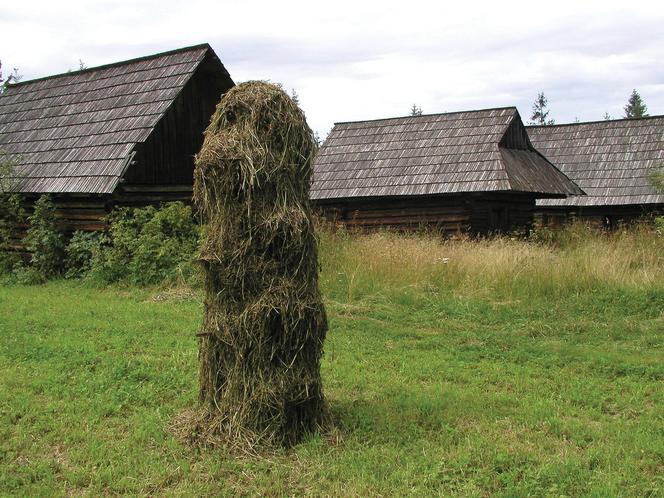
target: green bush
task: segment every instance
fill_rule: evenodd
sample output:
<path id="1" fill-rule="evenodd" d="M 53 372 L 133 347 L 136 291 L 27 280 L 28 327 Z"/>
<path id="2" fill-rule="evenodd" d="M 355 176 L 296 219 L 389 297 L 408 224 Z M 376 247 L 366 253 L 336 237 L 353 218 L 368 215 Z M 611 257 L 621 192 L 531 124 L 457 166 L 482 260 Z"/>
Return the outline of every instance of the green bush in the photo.
<path id="1" fill-rule="evenodd" d="M 664 216 L 659 216 L 655 218 L 655 228 L 657 232 L 660 236 L 664 236 Z"/>
<path id="2" fill-rule="evenodd" d="M 107 236 L 103 241 L 99 251 L 92 260 L 89 277 L 101 283 L 110 283 L 128 279 L 130 266 L 135 248 L 143 226 L 154 216 L 156 210 L 153 206 L 140 209 L 128 208 L 119 208 L 112 212 L 107 218 L 109 229 Z"/>
<path id="3" fill-rule="evenodd" d="M 156 212 L 154 216 L 143 226 L 134 251 L 134 255 L 130 268 L 133 281 L 139 284 L 147 284 L 156 283 L 174 276 L 174 272 L 181 266 L 191 262 L 198 246 L 199 231 L 193 220 L 191 209 L 182 203 L 171 203 Z"/>
<path id="4" fill-rule="evenodd" d="M 119 208 L 108 216 L 109 228 L 108 233 L 97 233 L 75 232 L 67 243 L 64 235 L 58 228 L 54 205 L 49 196 L 43 196 L 35 203 L 33 215 L 28 218 L 30 226 L 24 240 L 26 249 L 31 255 L 30 263 L 26 265 L 20 264 L 19 254 L 11 250 L 10 244 L 13 232 L 22 215 L 18 196 L 0 195 L 0 274 L 11 274 L 13 279 L 24 284 L 40 283 L 63 275 L 67 278 L 86 278 L 103 284 L 121 281 L 141 285 L 157 284 L 167 280 L 178 280 L 197 285 L 199 276 L 198 266 L 195 261 L 201 230 L 195 221 L 190 207 L 180 202 L 169 203 L 158 209 L 154 207 L 136 208 Z"/>
<path id="5" fill-rule="evenodd" d="M 31 283 L 36 282 L 42 282 L 61 275 L 64 268 L 65 242 L 64 235 L 59 231 L 55 214 L 55 207 L 49 195 L 42 195 L 35 204 L 33 214 L 28 218 L 30 226 L 25 237 L 25 245 L 27 250 L 31 255 L 29 272 L 30 276 L 27 280 Z M 18 279 L 24 281 L 27 279 Z"/>
<path id="6" fill-rule="evenodd" d="M 16 225 L 24 220 L 25 215 L 22 208 L 19 195 L 14 194 L 0 193 L 0 275 L 10 273 L 15 266 L 20 263 L 20 258 L 18 253 L 12 246 L 12 240 L 16 234 Z"/>
<path id="7" fill-rule="evenodd" d="M 110 229 L 107 243 L 101 246 L 91 265 L 90 277 L 103 283 L 126 281 L 140 285 L 149 285 L 176 278 L 178 274 L 189 280 L 196 275 L 194 260 L 199 241 L 200 230 L 194 221 L 190 207 L 180 202 L 167 203 L 160 210 L 153 207 L 139 208 L 120 208 L 109 217 Z"/>
<path id="8" fill-rule="evenodd" d="M 84 276 L 91 270 L 93 261 L 102 250 L 102 246 L 107 239 L 106 235 L 96 232 L 87 232 L 75 231 L 65 249 L 65 278 L 80 278 Z"/>

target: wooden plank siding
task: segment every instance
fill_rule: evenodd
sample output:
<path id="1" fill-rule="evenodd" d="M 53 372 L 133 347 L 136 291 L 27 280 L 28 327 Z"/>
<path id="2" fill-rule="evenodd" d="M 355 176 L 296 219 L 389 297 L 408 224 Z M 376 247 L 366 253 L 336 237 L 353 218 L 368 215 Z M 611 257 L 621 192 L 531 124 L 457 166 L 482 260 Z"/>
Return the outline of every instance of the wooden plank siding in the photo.
<path id="1" fill-rule="evenodd" d="M 374 230 L 384 228 L 388 228 L 400 230 L 433 229 L 448 235 L 464 233 L 469 230 L 471 215 L 468 200 L 458 196 L 443 198 L 436 197 L 422 198 L 370 199 L 360 201 L 351 199 L 330 204 L 321 203 L 317 206 L 325 219 L 330 222 L 364 230 Z"/>
<path id="2" fill-rule="evenodd" d="M 194 155 L 199 151 L 203 141 L 203 135 L 218 102 L 225 88 L 211 81 L 209 67 L 203 64 L 187 83 L 144 143 L 137 144 L 134 162 L 128 169 L 120 183 L 124 185 L 190 185 L 190 191 L 193 183 Z"/>
<path id="3" fill-rule="evenodd" d="M 571 207 L 557 206 L 536 206 L 534 213 L 534 225 L 538 227 L 545 227 L 554 228 L 561 227 L 572 221 L 579 220 L 586 224 L 597 228 L 612 229 L 641 220 L 664 214 L 664 203 L 660 204 L 641 204 L 606 206 Z"/>
<path id="4" fill-rule="evenodd" d="M 533 224 L 533 215 L 536 197 L 532 195 L 515 193 L 507 193 L 503 194 L 489 194 L 473 199 L 470 222 L 471 228 L 470 232 L 474 234 L 501 233 L 510 233 L 514 231 L 529 232 Z"/>
<path id="5" fill-rule="evenodd" d="M 497 193 L 492 195 L 474 194 L 462 194 L 442 196 L 355 200 L 349 199 L 332 203 L 318 203 L 318 207 L 324 219 L 329 222 L 370 231 L 385 228 L 400 230 L 433 230 L 448 236 L 466 233 L 476 235 L 492 233 L 507 233 L 518 230 L 529 231 L 532 225 L 532 216 L 535 205 L 535 199 L 532 195 L 502 194 Z"/>

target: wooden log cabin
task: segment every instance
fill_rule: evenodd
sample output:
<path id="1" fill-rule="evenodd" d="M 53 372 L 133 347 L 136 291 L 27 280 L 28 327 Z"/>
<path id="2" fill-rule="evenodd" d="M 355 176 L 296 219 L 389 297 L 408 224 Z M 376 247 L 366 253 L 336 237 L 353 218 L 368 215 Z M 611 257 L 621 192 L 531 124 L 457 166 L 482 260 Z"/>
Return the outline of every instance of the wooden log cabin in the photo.
<path id="1" fill-rule="evenodd" d="M 652 171 L 664 165 L 664 115 L 639 119 L 626 119 L 547 126 L 531 126 L 527 128 L 533 144 L 549 159 L 586 192 L 587 196 L 562 199 L 541 199 L 537 201 L 536 217 L 541 224 L 548 226 L 557 226 L 573 218 L 578 218 L 599 226 L 610 228 L 652 213 L 664 213 L 664 193 L 656 189 L 651 180 Z"/>
<path id="2" fill-rule="evenodd" d="M 482 234 L 498 231 L 526 230 L 530 227 L 536 198 L 565 198 L 571 195 L 583 195 L 583 191 L 571 181 L 533 147 L 515 107 L 354 122 L 337 123 L 321 148 L 315 162 L 311 198 L 329 221 L 366 229 L 381 227 L 405 228 L 432 227 L 444 232 Z"/>
<path id="3" fill-rule="evenodd" d="M 93 68 L 12 84 L 0 98 L 0 148 L 6 160 L 11 159 L 15 165 L 10 189 L 23 195 L 28 208 L 42 194 L 51 194 L 65 231 L 103 229 L 103 218 L 116 206 L 139 206 L 177 200 L 189 202 L 192 194 L 194 157 L 203 142 L 203 133 L 222 94 L 235 84 L 210 46 L 203 44 Z"/>

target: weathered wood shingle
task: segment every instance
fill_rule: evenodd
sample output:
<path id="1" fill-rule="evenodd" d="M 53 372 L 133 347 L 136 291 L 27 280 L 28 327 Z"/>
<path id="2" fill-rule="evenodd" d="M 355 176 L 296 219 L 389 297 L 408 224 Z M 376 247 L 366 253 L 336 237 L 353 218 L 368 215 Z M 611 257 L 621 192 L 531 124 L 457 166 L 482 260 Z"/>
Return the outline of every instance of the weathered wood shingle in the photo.
<path id="1" fill-rule="evenodd" d="M 15 190 L 25 193 L 73 193 L 106 194 L 114 191 L 130 162 L 135 145 L 145 141 L 199 66 L 212 49 L 205 44 L 132 60 L 14 84 L 0 98 L 0 150 L 18 161 Z"/>
<path id="2" fill-rule="evenodd" d="M 664 115 L 640 119 L 628 119 L 549 126 L 533 126 L 527 128 L 533 143 L 541 152 L 580 186 L 588 196 L 557 200 L 549 199 L 537 201 L 539 206 L 610 206 L 656 204 L 664 203 L 664 194 L 655 189 L 648 178 L 653 169 L 664 165 Z"/>
<path id="3" fill-rule="evenodd" d="M 581 195 L 582 191 L 535 150 L 530 143 L 516 108 L 504 108 L 357 122 L 337 123 L 321 148 L 315 162 L 311 196 L 313 200 L 346 199 L 364 197 L 408 196 L 476 192 L 535 192 L 544 197 L 551 196 Z"/>

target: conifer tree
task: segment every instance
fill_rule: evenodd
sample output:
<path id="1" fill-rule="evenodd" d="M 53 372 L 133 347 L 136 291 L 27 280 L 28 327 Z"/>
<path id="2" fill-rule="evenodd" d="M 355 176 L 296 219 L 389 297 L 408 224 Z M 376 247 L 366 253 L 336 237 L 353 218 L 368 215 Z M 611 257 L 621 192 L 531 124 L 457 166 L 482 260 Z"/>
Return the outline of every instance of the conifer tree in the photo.
<path id="1" fill-rule="evenodd" d="M 552 125 L 556 122 L 552 119 L 547 119 L 550 111 L 548 108 L 548 100 L 545 96 L 543 92 L 539 92 L 537 97 L 534 103 L 532 108 L 532 112 L 530 124 L 535 125 Z"/>
<path id="2" fill-rule="evenodd" d="M 18 69 L 14 68 L 6 78 L 3 78 L 2 71 L 2 63 L 0 60 L 0 95 L 5 91 L 9 84 L 18 82 L 22 79 L 22 75 L 20 75 Z"/>
<path id="3" fill-rule="evenodd" d="M 643 101 L 639 93 L 634 89 L 631 94 L 628 101 L 627 105 L 624 107 L 625 115 L 624 117 L 630 119 L 636 119 L 646 117 L 648 116 L 647 107 Z"/>
<path id="4" fill-rule="evenodd" d="M 423 112 L 421 107 L 416 104 L 413 104 L 410 110 L 410 116 L 421 116 Z"/>

